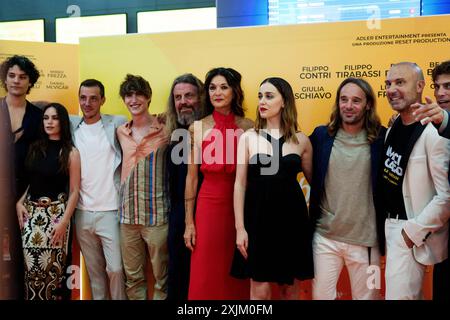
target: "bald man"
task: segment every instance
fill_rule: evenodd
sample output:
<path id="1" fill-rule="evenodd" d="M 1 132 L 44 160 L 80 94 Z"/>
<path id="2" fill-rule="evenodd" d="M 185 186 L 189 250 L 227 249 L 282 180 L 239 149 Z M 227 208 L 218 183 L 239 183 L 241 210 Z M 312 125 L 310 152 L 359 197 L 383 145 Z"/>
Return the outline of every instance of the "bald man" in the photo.
<path id="1" fill-rule="evenodd" d="M 423 72 L 415 63 L 401 62 L 391 66 L 386 78 L 387 99 L 393 110 L 398 112 L 399 116 L 387 132 L 384 149 L 379 183 L 382 207 L 380 221 L 384 220 L 384 228 L 386 244 L 386 299 L 392 300 L 402 299 L 415 300 L 423 298 L 422 288 L 425 266 L 439 263 L 447 258 L 448 221 L 450 214 L 450 189 L 447 176 L 450 153 L 450 141 L 439 136 L 437 129 L 431 124 L 423 125 L 415 119 L 413 104 L 422 103 L 422 95 L 425 84 Z"/>

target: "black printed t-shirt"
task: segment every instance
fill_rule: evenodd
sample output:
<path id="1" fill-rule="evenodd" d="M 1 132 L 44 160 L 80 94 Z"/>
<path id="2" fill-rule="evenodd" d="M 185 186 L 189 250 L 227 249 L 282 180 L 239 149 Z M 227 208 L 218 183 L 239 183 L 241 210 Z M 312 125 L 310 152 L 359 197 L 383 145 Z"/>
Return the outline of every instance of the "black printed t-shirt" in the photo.
<path id="1" fill-rule="evenodd" d="M 407 219 L 402 190 L 402 184 L 407 165 L 407 162 L 401 161 L 403 156 L 405 155 L 409 140 L 415 129 L 419 124 L 418 122 L 408 125 L 404 125 L 400 120 L 388 135 L 390 136 L 384 149 L 382 170 L 381 187 L 383 198 L 387 213 L 389 213 L 391 218 L 395 218 L 398 214 L 398 219 Z"/>

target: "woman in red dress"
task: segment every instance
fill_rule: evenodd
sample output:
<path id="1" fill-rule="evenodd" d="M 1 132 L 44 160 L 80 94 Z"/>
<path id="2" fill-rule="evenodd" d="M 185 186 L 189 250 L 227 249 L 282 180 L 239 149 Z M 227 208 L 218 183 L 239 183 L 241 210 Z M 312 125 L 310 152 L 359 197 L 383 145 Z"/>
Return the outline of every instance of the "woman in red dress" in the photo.
<path id="1" fill-rule="evenodd" d="M 230 276 L 230 271 L 235 245 L 236 234 L 234 222 L 233 193 L 236 167 L 237 144 L 240 135 L 254 124 L 251 120 L 244 118 L 242 89 L 240 84 L 242 76 L 232 68 L 216 68 L 209 71 L 206 76 L 205 85 L 206 96 L 205 101 L 207 116 L 191 125 L 189 129 L 192 137 L 192 150 L 187 174 L 185 194 L 186 218 L 186 227 L 184 236 L 187 247 L 192 251 L 190 280 L 188 300 L 230 300 L 249 299 L 249 281 L 236 279 Z M 203 176 L 203 180 L 197 196 L 197 186 L 199 171 L 198 163 Z"/>

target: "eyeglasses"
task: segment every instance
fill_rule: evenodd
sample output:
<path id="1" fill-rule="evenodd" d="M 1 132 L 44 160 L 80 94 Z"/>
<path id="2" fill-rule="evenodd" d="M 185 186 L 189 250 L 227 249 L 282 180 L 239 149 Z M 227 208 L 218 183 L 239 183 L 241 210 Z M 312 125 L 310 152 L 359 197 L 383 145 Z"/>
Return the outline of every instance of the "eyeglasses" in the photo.
<path id="1" fill-rule="evenodd" d="M 446 90 L 450 90 L 450 82 L 447 82 L 439 84 L 435 83 L 431 84 L 431 88 L 437 91 L 438 90 L 442 87 L 443 88 Z"/>

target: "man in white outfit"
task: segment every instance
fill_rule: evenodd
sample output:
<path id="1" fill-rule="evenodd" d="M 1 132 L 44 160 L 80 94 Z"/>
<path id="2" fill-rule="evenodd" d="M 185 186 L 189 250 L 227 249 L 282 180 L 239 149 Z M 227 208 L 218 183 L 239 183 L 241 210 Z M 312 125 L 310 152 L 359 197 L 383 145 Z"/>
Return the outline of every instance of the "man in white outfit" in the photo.
<path id="1" fill-rule="evenodd" d="M 402 62 L 391 66 L 385 81 L 388 100 L 393 110 L 397 111 L 399 115 L 387 133 L 382 159 L 382 165 L 380 177 L 381 202 L 384 206 L 380 220 L 385 222 L 386 256 L 386 299 L 406 299 L 411 300 L 422 299 L 422 285 L 426 265 L 433 265 L 446 259 L 448 254 L 448 221 L 450 214 L 450 190 L 448 178 L 448 169 L 450 153 L 450 141 L 439 136 L 438 132 L 432 124 L 423 125 L 414 118 L 414 104 L 421 103 L 425 83 L 422 70 L 414 63 Z"/>
<path id="2" fill-rule="evenodd" d="M 314 277 L 312 288 L 313 300 L 332 300 L 337 298 L 337 283 L 344 265 L 346 266 L 350 280 L 352 300 L 379 300 L 379 288 L 373 279 L 373 270 L 379 269 L 380 259 L 377 237 L 376 212 L 376 184 L 378 172 L 378 165 L 383 145 L 385 131 L 376 112 L 376 99 L 372 88 L 367 81 L 357 78 L 346 78 L 338 88 L 335 102 L 328 126 L 318 126 L 310 137 L 313 148 L 313 177 L 309 210 L 314 223 L 315 230 L 313 240 Z"/>
<path id="3" fill-rule="evenodd" d="M 125 117 L 100 114 L 100 107 L 105 103 L 104 86 L 100 81 L 93 79 L 87 79 L 80 84 L 79 93 L 79 103 L 83 114 L 82 118 L 77 116 L 71 117 L 73 140 L 81 155 L 81 181 L 80 196 L 75 215 L 76 233 L 89 275 L 93 300 L 103 300 L 107 299 L 120 300 L 126 300 L 124 275 L 120 247 L 120 239 L 118 211 L 120 180 L 121 152 L 116 135 L 116 128 L 127 121 Z"/>

